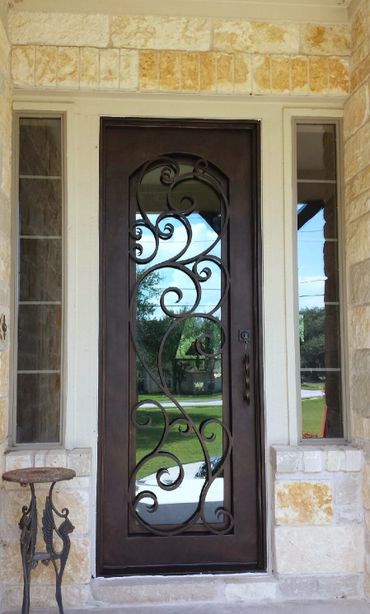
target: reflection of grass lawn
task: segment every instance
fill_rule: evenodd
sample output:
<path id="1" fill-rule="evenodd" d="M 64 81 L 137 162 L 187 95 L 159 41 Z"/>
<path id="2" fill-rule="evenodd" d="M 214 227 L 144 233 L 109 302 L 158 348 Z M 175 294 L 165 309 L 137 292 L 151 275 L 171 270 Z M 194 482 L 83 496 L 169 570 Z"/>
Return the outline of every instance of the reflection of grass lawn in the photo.
<path id="1" fill-rule="evenodd" d="M 324 382 L 313 382 L 315 383 L 309 382 L 302 382 L 301 384 L 301 388 L 307 390 L 324 390 L 325 384 Z"/>
<path id="2" fill-rule="evenodd" d="M 176 455 L 182 464 L 204 461 L 203 453 L 197 437 L 192 431 L 187 435 L 179 432 L 177 423 L 171 430 L 163 449 Z M 152 424 L 145 428 L 137 428 L 137 462 L 152 451 L 159 441 L 163 430 L 163 418 L 159 409 L 155 408 L 140 411 L 138 416 L 143 422 L 146 416 L 150 416 Z M 213 417 L 221 418 L 222 406 L 210 406 L 206 407 L 187 407 L 186 411 L 198 427 L 205 420 Z M 210 456 L 217 456 L 222 455 L 222 438 L 221 429 L 218 425 L 212 424 L 206 430 L 207 435 L 215 434 L 215 441 L 208 442 L 207 446 Z M 139 478 L 155 472 L 160 468 L 174 466 L 174 461 L 164 457 L 148 461 L 138 474 Z M 180 413 L 175 409 L 166 409 L 169 420 L 180 417 Z"/>
<path id="3" fill-rule="evenodd" d="M 302 427 L 303 433 L 310 433 L 319 437 L 322 429 L 322 424 L 323 414 L 325 403 L 325 398 L 319 398 L 317 399 L 306 399 L 302 400 Z"/>

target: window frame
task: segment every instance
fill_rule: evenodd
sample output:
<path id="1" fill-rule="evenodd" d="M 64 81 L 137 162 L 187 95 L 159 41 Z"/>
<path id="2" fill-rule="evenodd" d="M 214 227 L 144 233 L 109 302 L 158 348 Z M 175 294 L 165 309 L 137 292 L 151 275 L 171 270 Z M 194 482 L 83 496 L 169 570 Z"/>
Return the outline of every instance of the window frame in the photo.
<path id="1" fill-rule="evenodd" d="M 310 115 L 295 115 L 291 119 L 292 167 L 292 208 L 293 234 L 294 288 L 294 313 L 296 366 L 295 371 L 296 398 L 297 416 L 297 443 L 305 445 L 331 445 L 342 444 L 350 440 L 348 381 L 348 360 L 347 313 L 344 241 L 344 213 L 343 156 L 343 122 L 341 117 L 319 114 L 314 116 Z M 336 177 L 337 199 L 338 249 L 339 319 L 341 372 L 341 391 L 343 438 L 310 438 L 306 439 L 302 437 L 302 408 L 300 390 L 300 370 L 299 315 L 298 268 L 298 237 L 296 219 L 297 191 L 298 184 L 297 177 L 297 126 L 304 124 L 329 124 L 335 126 L 336 144 Z"/>
<path id="2" fill-rule="evenodd" d="M 66 112 L 16 110 L 13 114 L 13 171 L 12 184 L 13 188 L 12 209 L 12 270 L 11 325 L 12 335 L 9 378 L 10 390 L 9 443 L 10 448 L 42 450 L 63 448 L 65 437 L 66 378 L 67 372 L 66 316 L 67 302 L 67 219 L 66 194 L 67 179 L 66 175 L 67 163 L 66 137 L 67 131 Z M 17 373 L 18 351 L 18 329 L 20 244 L 19 211 L 19 200 L 20 122 L 22 118 L 39 119 L 60 119 L 61 125 L 61 240 L 62 255 L 61 262 L 62 271 L 61 306 L 61 332 L 60 389 L 59 440 L 52 442 L 33 442 L 21 443 L 17 442 Z"/>

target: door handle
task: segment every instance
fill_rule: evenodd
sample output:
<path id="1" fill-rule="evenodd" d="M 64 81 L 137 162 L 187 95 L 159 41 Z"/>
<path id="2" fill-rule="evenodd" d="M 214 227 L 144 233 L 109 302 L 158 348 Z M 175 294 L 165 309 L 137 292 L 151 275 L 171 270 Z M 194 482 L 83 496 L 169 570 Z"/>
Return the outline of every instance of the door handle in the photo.
<path id="1" fill-rule="evenodd" d="M 251 338 L 250 331 L 246 330 L 239 330 L 239 340 L 244 343 L 245 348 L 244 351 L 243 361 L 244 367 L 244 394 L 243 396 L 248 405 L 250 404 L 250 342 Z"/>

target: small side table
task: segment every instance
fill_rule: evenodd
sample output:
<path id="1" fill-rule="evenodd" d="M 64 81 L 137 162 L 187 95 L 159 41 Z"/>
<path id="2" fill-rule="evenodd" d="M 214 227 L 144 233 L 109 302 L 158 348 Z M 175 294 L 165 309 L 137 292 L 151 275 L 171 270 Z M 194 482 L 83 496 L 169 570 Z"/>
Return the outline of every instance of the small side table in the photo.
<path id="1" fill-rule="evenodd" d="M 69 534 L 73 531 L 74 527 L 68 517 L 70 511 L 66 508 L 58 511 L 53 502 L 53 490 L 56 482 L 73 479 L 76 472 L 70 469 L 55 467 L 44 467 L 36 468 L 32 467 L 9 471 L 3 474 L 3 479 L 10 482 L 16 482 L 24 487 L 29 485 L 31 493 L 31 499 L 29 505 L 22 506 L 22 515 L 18 525 L 21 531 L 20 544 L 24 584 L 22 610 L 22 614 L 28 614 L 30 609 L 30 593 L 31 571 L 40 561 L 47 566 L 51 561 L 55 570 L 56 582 L 56 591 L 55 595 L 60 614 L 64 613 L 61 590 L 62 579 L 70 548 L 70 541 Z M 38 526 L 35 484 L 52 482 L 45 502 L 42 519 L 42 532 L 47 552 L 35 552 Z M 57 542 L 61 543 L 61 550 L 55 549 L 54 537 L 60 538 Z M 63 519 L 57 528 L 55 516 Z"/>

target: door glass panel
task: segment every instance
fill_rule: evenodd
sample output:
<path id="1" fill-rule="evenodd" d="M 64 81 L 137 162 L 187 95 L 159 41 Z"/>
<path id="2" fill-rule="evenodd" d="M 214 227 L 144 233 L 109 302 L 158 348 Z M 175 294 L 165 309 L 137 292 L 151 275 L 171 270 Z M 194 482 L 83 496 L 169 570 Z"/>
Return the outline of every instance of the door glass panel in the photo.
<path id="1" fill-rule="evenodd" d="M 228 272 L 225 263 L 228 210 L 225 188 L 203 160 L 180 161 L 175 158 L 157 160 L 146 165 L 136 180 L 134 222 L 131 231 L 131 305 L 132 365 L 136 379 L 132 399 L 132 419 L 135 447 L 132 451 L 131 506 L 137 523 L 156 533 L 179 533 L 186 528 L 203 525 L 216 532 L 230 529 L 231 518 L 224 486 L 224 478 L 231 447 L 223 387 L 223 355 L 227 315 Z"/>

